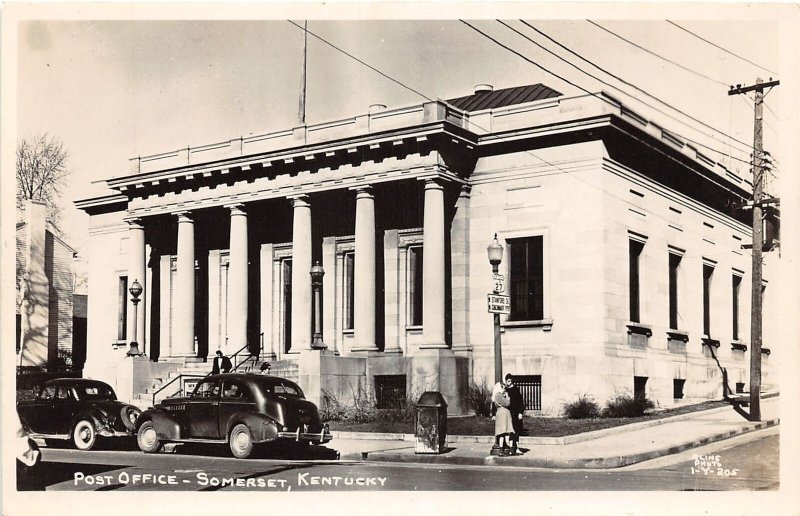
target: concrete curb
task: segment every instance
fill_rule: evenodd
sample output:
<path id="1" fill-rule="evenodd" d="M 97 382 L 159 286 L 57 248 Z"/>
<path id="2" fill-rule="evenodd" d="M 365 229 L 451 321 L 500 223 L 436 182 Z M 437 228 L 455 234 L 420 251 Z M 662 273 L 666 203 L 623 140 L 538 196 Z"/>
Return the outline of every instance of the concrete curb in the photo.
<path id="1" fill-rule="evenodd" d="M 513 457 L 477 456 L 419 455 L 412 453 L 401 453 L 381 451 L 345 454 L 351 458 L 345 460 L 363 460 L 373 462 L 391 462 L 463 465 L 481 465 L 561 469 L 613 469 L 660 457 L 677 453 L 700 446 L 716 442 L 747 433 L 779 425 L 780 418 L 749 424 L 735 429 L 668 447 L 627 455 L 591 458 L 583 458 L 529 457 L 521 456 Z"/>
<path id="2" fill-rule="evenodd" d="M 519 441 L 520 445 L 566 445 L 590 440 L 617 433 L 632 431 L 703 416 L 711 415 L 733 409 L 730 404 L 721 407 L 662 418 L 634 423 L 593 431 L 558 437 L 520 437 Z M 383 433 L 335 431 L 331 433 L 335 439 L 397 441 L 414 442 L 415 438 L 414 434 L 392 433 Z M 486 435 L 477 436 L 465 435 L 447 435 L 447 444 L 471 443 L 476 444 L 490 444 L 494 442 L 494 436 Z M 765 399 L 779 396 L 776 393 L 761 397 Z"/>

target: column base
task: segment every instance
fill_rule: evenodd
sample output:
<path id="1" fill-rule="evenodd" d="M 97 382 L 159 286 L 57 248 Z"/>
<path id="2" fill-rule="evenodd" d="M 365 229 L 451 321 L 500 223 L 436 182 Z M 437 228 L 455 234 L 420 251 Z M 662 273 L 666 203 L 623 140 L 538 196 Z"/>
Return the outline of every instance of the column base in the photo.
<path id="1" fill-rule="evenodd" d="M 454 414 L 459 412 L 457 368 L 457 358 L 452 350 L 443 348 L 421 348 L 419 352 L 411 358 L 413 375 L 411 379 L 411 392 L 438 391 L 443 395 L 448 405 L 448 414 Z"/>

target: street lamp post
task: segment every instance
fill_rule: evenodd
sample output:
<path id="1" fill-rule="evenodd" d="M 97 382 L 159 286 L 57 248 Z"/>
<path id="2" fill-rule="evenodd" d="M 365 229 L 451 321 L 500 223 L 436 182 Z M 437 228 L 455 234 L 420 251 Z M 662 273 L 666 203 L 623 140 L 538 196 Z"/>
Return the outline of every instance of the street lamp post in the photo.
<path id="1" fill-rule="evenodd" d="M 501 346 L 500 323 L 500 313 L 493 313 L 494 329 L 494 361 L 495 383 L 502 381 L 502 355 Z M 503 247 L 498 243 L 496 232 L 493 240 L 487 248 L 488 259 L 492 267 L 493 274 L 496 275 L 499 273 L 499 266 L 502 260 L 503 254 Z M 500 294 L 495 288 L 493 293 Z"/>
<path id="2" fill-rule="evenodd" d="M 312 339 L 311 348 L 319 350 L 327 348 L 322 339 L 321 320 L 321 293 L 322 281 L 324 274 L 324 270 L 318 260 L 310 271 L 314 300 L 314 330 Z"/>
<path id="3" fill-rule="evenodd" d="M 143 354 L 139 349 L 137 339 L 138 318 L 137 309 L 138 304 L 140 301 L 139 297 L 140 297 L 143 291 L 142 285 L 135 279 L 129 290 L 132 297 L 131 301 L 132 301 L 134 310 L 133 325 L 133 338 L 130 344 L 130 348 L 126 355 L 131 357 L 136 356 L 140 356 Z"/>

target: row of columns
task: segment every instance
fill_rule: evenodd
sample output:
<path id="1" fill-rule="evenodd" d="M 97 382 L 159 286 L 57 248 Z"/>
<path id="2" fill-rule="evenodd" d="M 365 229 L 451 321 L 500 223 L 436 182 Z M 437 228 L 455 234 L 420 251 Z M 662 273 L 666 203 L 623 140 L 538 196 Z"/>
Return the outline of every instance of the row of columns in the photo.
<path id="1" fill-rule="evenodd" d="M 427 348 L 447 348 L 445 337 L 445 238 L 444 189 L 438 181 L 431 179 L 425 181 L 423 233 L 423 286 L 425 297 L 423 308 L 423 346 Z M 374 196 L 370 186 L 356 188 L 354 303 L 354 351 L 374 351 L 378 349 L 376 343 L 376 234 Z M 310 349 L 312 333 L 312 297 L 310 271 L 312 264 L 311 206 L 307 194 L 290 197 L 293 209 L 292 250 L 292 294 L 291 298 L 292 350 Z M 195 326 L 195 253 L 194 222 L 190 212 L 177 213 L 177 267 L 173 292 L 172 321 L 172 340 L 169 357 L 192 357 L 196 355 L 194 346 Z M 248 240 L 247 215 L 242 204 L 230 205 L 230 229 L 228 286 L 228 339 L 225 352 L 231 354 L 246 345 L 248 304 Z M 129 282 L 136 280 L 145 285 L 146 263 L 144 229 L 140 220 L 129 221 Z M 133 340 L 134 324 L 142 341 L 145 334 L 145 310 L 138 311 L 137 321 L 133 320 L 133 310 L 129 310 L 128 340 Z"/>

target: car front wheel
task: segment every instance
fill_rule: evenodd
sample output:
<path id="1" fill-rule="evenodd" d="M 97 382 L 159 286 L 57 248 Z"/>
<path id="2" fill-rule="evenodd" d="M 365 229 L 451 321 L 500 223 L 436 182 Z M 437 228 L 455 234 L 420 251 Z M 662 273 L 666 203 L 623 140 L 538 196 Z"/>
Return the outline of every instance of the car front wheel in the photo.
<path id="1" fill-rule="evenodd" d="M 77 449 L 82 450 L 90 450 L 95 445 L 97 436 L 94 424 L 88 420 L 80 420 L 75 426 L 73 430 L 73 442 Z"/>
<path id="2" fill-rule="evenodd" d="M 152 421 L 147 421 L 142 424 L 137 433 L 137 444 L 142 451 L 146 453 L 156 453 L 161 449 L 162 445 L 159 439 L 154 425 Z"/>
<path id="3" fill-rule="evenodd" d="M 234 457 L 243 459 L 248 457 L 251 453 L 253 449 L 253 442 L 251 434 L 248 428 L 245 424 L 237 424 L 231 431 L 229 438 L 230 449 Z"/>

